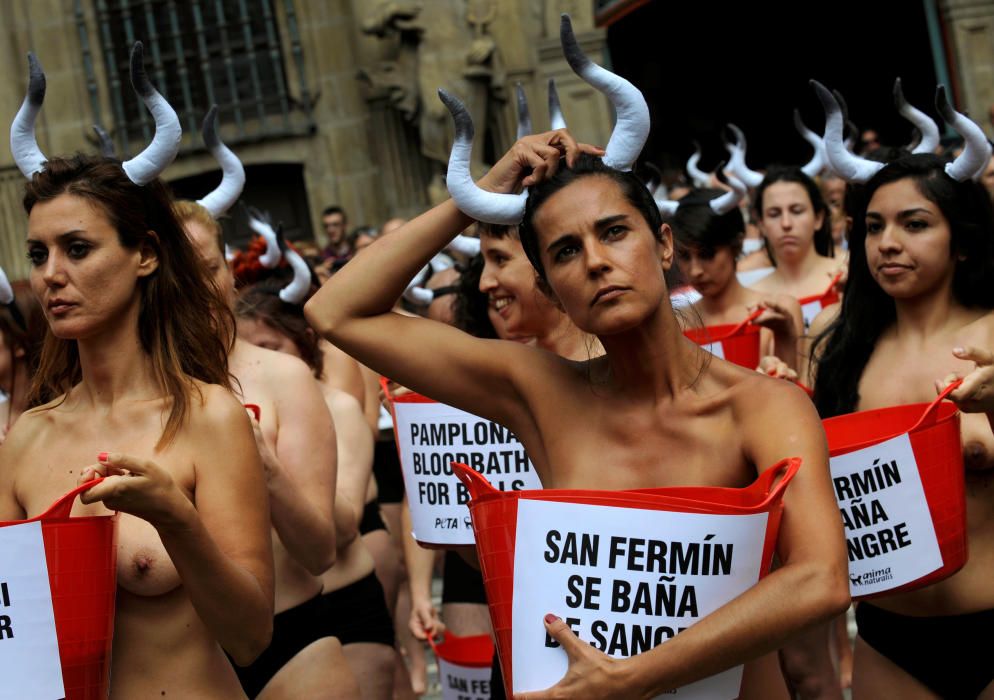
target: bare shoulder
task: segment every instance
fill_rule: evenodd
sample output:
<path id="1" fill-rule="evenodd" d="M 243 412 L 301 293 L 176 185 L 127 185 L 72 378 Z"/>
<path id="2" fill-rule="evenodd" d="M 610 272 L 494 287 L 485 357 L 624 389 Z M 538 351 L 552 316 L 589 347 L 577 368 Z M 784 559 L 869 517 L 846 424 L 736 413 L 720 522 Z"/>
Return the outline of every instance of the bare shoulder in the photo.
<path id="1" fill-rule="evenodd" d="M 241 424 L 248 425 L 248 415 L 243 405 L 233 393 L 223 386 L 196 381 L 196 387 L 200 397 L 190 402 L 190 415 L 187 423 L 193 434 L 216 442 L 220 431 L 228 430 Z"/>
<path id="2" fill-rule="evenodd" d="M 308 365 L 298 358 L 288 354 L 256 346 L 249 346 L 245 351 L 253 366 L 257 368 L 260 374 L 259 378 L 272 388 L 274 392 L 292 391 L 296 389 L 299 383 L 306 382 L 310 384 L 314 382 L 314 376 Z M 292 384 L 287 387 L 287 381 Z"/>
<path id="3" fill-rule="evenodd" d="M 362 415 L 362 408 L 358 401 L 355 397 L 348 393 L 338 389 L 325 387 L 324 390 L 327 404 L 333 413 L 358 412 Z"/>
<path id="4" fill-rule="evenodd" d="M 817 419 L 817 414 L 808 395 L 793 382 L 767 376 L 758 372 L 749 372 L 735 383 L 733 391 L 733 400 L 737 418 L 745 423 L 758 419 L 764 421 L 779 421 L 781 425 L 789 423 L 797 417 Z M 771 429 L 776 430 L 778 422 L 770 422 Z"/>
<path id="5" fill-rule="evenodd" d="M 824 332 L 837 318 L 841 310 L 841 302 L 836 302 L 825 307 L 816 315 L 811 324 L 807 334 L 813 337 L 817 336 Z"/>

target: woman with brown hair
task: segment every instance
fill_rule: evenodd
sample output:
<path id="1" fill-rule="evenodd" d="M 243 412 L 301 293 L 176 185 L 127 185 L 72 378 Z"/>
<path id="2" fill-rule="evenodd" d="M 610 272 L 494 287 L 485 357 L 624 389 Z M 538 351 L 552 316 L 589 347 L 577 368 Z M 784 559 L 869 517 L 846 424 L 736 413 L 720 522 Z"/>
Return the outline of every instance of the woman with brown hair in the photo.
<path id="1" fill-rule="evenodd" d="M 8 282 L 2 268 L 0 268 L 0 445 L 18 417 L 27 409 L 31 378 L 37 365 L 39 353 L 47 326 L 41 307 L 31 293 L 29 285 L 23 281 Z"/>
<path id="2" fill-rule="evenodd" d="M 156 118 L 156 137 L 146 150 L 125 163 L 97 155 L 46 159 L 34 142 L 33 123 L 44 94 L 44 78 L 33 56 L 29 94 L 12 128 L 12 151 L 28 182 L 24 199 L 31 289 L 41 302 L 49 325 L 31 395 L 42 404 L 22 415 L 0 453 L 0 519 L 36 516 L 75 485 L 103 475 L 104 481 L 85 492 L 73 513 L 86 516 L 121 511 L 118 534 L 118 585 L 110 693 L 115 697 L 157 697 L 240 698 L 241 688 L 224 652 L 247 664 L 269 643 L 273 614 L 272 553 L 268 532 L 268 506 L 261 467 L 246 413 L 229 391 L 227 351 L 233 336 L 233 321 L 175 217 L 168 190 L 156 177 L 174 157 L 179 141 L 179 120 L 145 77 L 139 44 L 132 55 L 132 82 Z"/>

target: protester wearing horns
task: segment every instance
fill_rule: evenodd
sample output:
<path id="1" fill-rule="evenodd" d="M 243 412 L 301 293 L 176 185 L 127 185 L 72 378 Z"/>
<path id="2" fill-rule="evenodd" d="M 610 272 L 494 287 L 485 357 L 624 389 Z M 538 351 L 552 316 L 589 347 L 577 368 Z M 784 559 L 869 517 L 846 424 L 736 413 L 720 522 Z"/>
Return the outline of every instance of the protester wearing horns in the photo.
<path id="1" fill-rule="evenodd" d="M 322 622 L 322 575 L 336 560 L 336 529 L 355 532 L 347 501 L 335 494 L 336 468 L 335 426 L 309 369 L 304 363 L 277 352 L 254 346 L 236 338 L 227 356 L 236 392 L 243 402 L 259 407 L 253 425 L 255 439 L 265 472 L 270 507 L 275 568 L 275 615 L 272 642 L 263 654 L 248 667 L 236 669 L 244 691 L 251 698 L 347 698 L 346 688 L 358 689 L 344 659 L 341 645 Z M 224 172 L 220 186 L 198 202 L 182 201 L 175 204 L 176 214 L 230 311 L 234 304 L 234 280 L 224 258 L 220 225 L 216 220 L 234 204 L 243 189 L 246 174 L 239 160 L 219 139 L 216 106 L 205 117 L 202 137 Z M 294 279 L 281 294 L 293 296 L 310 289 L 310 271 L 298 255 L 293 266 L 302 268 L 304 280 Z M 276 265 L 282 256 L 278 248 L 262 254 L 265 264 Z M 276 232 L 265 231 L 270 244 L 279 244 Z"/>
<path id="2" fill-rule="evenodd" d="M 736 181 L 737 188 L 727 193 L 712 189 L 699 190 L 684 197 L 673 210 L 671 221 L 676 247 L 676 259 L 684 278 L 701 294 L 701 298 L 690 306 L 691 315 L 697 314 L 703 326 L 740 323 L 756 312 L 762 310 L 753 322 L 764 327 L 761 333 L 761 356 L 774 354 L 792 369 L 797 369 L 798 341 L 803 332 L 801 309 L 796 299 L 787 295 L 765 295 L 742 286 L 736 275 L 736 260 L 740 254 L 746 226 L 737 205 L 744 195 L 745 186 Z"/>
<path id="3" fill-rule="evenodd" d="M 851 269 L 847 291 L 836 319 L 819 317 L 811 331 L 821 331 L 815 346 L 815 403 L 822 416 L 927 401 L 955 378 L 966 376 L 964 384 L 949 395 L 966 414 L 961 424 L 965 463 L 969 560 L 957 574 L 924 588 L 861 602 L 856 611 L 858 631 L 853 680 L 854 697 L 949 698 L 988 697 L 994 690 L 994 666 L 985 645 L 975 642 L 994 625 L 994 592 L 989 583 L 994 551 L 994 480 L 990 479 L 994 456 L 994 403 L 990 390 L 994 364 L 994 298 L 989 281 L 994 273 L 994 215 L 987 193 L 977 182 L 991 157 L 991 148 L 979 127 L 951 108 L 941 87 L 936 100 L 939 112 L 966 140 L 964 152 L 951 163 L 929 154 L 908 155 L 886 165 L 854 157 L 841 147 L 841 112 L 831 93 L 815 84 L 827 114 L 826 144 L 832 167 L 853 183 L 866 183 L 852 191 L 859 198 L 850 239 Z M 900 367 L 900 381 L 895 381 L 895 368 Z"/>
<path id="4" fill-rule="evenodd" d="M 155 137 L 146 149 L 125 163 L 99 155 L 46 159 L 34 138 L 34 122 L 44 97 L 44 74 L 32 55 L 28 95 L 11 128 L 11 147 L 20 170 L 29 178 L 24 199 L 31 288 L 42 304 L 49 325 L 31 395 L 43 404 L 20 416 L 0 453 L 0 518 L 11 520 L 36 515 L 76 485 L 104 476 L 104 481 L 84 492 L 73 514 L 122 513 L 118 531 L 118 582 L 110 694 L 122 698 L 154 696 L 213 698 L 244 697 L 224 650 L 242 665 L 250 662 L 269 644 L 273 611 L 273 568 L 264 477 L 247 415 L 229 391 L 227 348 L 233 337 L 233 321 L 173 213 L 173 203 L 158 175 L 174 159 L 182 132 L 175 113 L 149 82 L 143 67 L 141 44 L 132 51 L 132 84 L 155 118 Z"/>
<path id="5" fill-rule="evenodd" d="M 553 690 L 522 695 L 528 698 L 653 696 L 771 652 L 797 631 L 838 614 L 848 606 L 844 541 L 828 475 L 826 442 L 812 405 L 799 389 L 713 358 L 683 336 L 670 306 L 663 273 L 673 262 L 672 236 L 643 184 L 629 171 L 648 133 L 648 110 L 638 90 L 587 60 L 576 45 L 568 19 L 562 20 L 565 54 L 576 72 L 613 96 L 619 120 L 605 151 L 576 142 L 566 129 L 521 138 L 476 186 L 468 172 L 472 124 L 463 106 L 445 93 L 442 97 L 456 117 L 457 133 L 446 181 L 454 198 L 411 221 L 402 234 L 378 241 L 344 268 L 311 299 L 305 311 L 314 328 L 363 362 L 420 392 L 505 425 L 521 439 L 545 486 L 612 489 L 698 484 L 740 486 L 755 480 L 757 472 L 787 456 L 800 456 L 805 464 L 787 492 L 778 549 L 783 565 L 739 597 L 654 650 L 626 660 L 611 659 L 580 639 L 550 610 L 545 628 L 566 649 L 571 669 Z M 388 313 L 407 280 L 472 219 L 507 224 L 521 222 L 521 241 L 542 282 L 578 327 L 599 337 L 607 355 L 589 362 L 571 362 L 517 343 L 477 339 L 443 325 Z M 757 688 L 757 681 L 781 681 L 774 662 L 764 679 L 752 663 L 745 673 L 743 697 L 770 697 L 770 687 Z"/>

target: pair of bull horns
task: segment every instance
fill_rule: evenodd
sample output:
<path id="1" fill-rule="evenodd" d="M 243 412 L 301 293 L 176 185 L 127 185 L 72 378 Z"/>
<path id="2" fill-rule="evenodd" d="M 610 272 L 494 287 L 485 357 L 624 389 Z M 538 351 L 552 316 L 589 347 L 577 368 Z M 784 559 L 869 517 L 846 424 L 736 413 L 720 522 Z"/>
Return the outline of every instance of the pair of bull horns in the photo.
<path id="1" fill-rule="evenodd" d="M 617 114 L 617 122 L 606 147 L 603 162 L 610 167 L 626 171 L 631 169 L 648 137 L 650 120 L 648 107 L 640 91 L 628 81 L 595 64 L 584 54 L 575 37 L 569 16 L 564 14 L 561 19 L 560 36 L 565 57 L 571 68 L 585 81 L 609 97 Z M 455 138 L 449 160 L 446 183 L 453 200 L 464 213 L 480 221 L 504 225 L 517 225 L 523 217 L 527 193 L 513 194 L 501 194 L 488 192 L 477 187 L 469 170 L 474 129 L 471 117 L 465 107 L 456 97 L 440 89 L 439 96 L 452 115 L 455 126 Z M 555 91 L 550 89 L 550 114 L 553 120 L 553 128 L 564 128 Z M 519 134 L 522 124 L 519 100 Z"/>
<path id="2" fill-rule="evenodd" d="M 721 162 L 715 172 L 719 180 L 730 187 L 728 191 L 711 199 L 708 204 L 714 214 L 718 216 L 724 215 L 737 208 L 747 193 L 747 186 L 738 178 L 734 174 L 730 175 L 725 172 L 727 166 L 726 162 Z M 661 213 L 665 216 L 671 216 L 675 215 L 680 205 L 680 201 L 657 199 L 655 201 Z"/>
<path id="3" fill-rule="evenodd" d="M 152 115 L 155 122 L 155 132 L 151 142 L 142 152 L 121 164 L 123 169 L 131 181 L 138 185 L 144 185 L 155 179 L 173 160 L 178 152 L 182 134 L 182 129 L 178 117 L 173 109 L 152 84 L 145 70 L 142 42 L 136 42 L 131 52 L 130 69 L 132 86 Z M 44 99 L 46 88 L 45 75 L 39 62 L 33 53 L 29 53 L 29 81 L 27 94 L 11 125 L 10 138 L 11 149 L 16 163 L 24 176 L 29 178 L 42 170 L 47 159 L 38 145 L 35 134 L 35 123 Z"/>

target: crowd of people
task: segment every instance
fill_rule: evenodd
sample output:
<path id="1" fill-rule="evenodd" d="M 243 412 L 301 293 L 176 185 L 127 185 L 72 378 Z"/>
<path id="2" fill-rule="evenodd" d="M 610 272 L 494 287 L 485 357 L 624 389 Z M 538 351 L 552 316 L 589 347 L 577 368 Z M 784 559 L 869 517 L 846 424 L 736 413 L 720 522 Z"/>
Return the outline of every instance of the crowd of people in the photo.
<path id="1" fill-rule="evenodd" d="M 219 220 L 241 195 L 245 170 L 217 136 L 216 111 L 204 123 L 204 141 L 223 167 L 222 185 L 199 201 L 177 201 L 160 177 L 177 153 L 179 121 L 145 76 L 138 45 L 132 83 L 157 121 L 153 143 L 130 161 L 103 155 L 44 156 L 33 128 L 44 97 L 44 75 L 32 56 L 29 94 L 10 131 L 14 156 L 25 177 L 25 250 L 31 266 L 28 280 L 0 281 L 0 520 L 34 517 L 75 485 L 92 482 L 73 514 L 120 512 L 117 597 L 110 689 L 114 697 L 410 698 L 427 691 L 425 641 L 446 629 L 461 636 L 491 633 L 486 588 L 472 553 L 423 549 L 411 536 L 411 518 L 387 403 L 410 390 L 505 426 L 521 441 L 545 488 L 620 490 L 691 486 L 745 487 L 787 457 L 803 461 L 786 494 L 772 573 L 662 645 L 626 659 L 610 657 L 576 636 L 556 609 L 539 622 L 569 658 L 569 671 L 555 687 L 516 698 L 653 698 L 744 663 L 740 698 L 840 698 L 847 687 L 858 698 L 977 698 L 994 694 L 994 667 L 982 641 L 994 617 L 994 468 L 994 160 L 986 137 L 939 94 L 938 110 L 962 138 L 939 144 L 922 121 L 914 148 L 884 146 L 870 133 L 852 151 L 839 101 L 817 84 L 827 123 L 811 163 L 748 169 L 743 139 L 729 139 L 729 162 L 716 171 L 646 183 L 633 171 L 651 125 L 639 91 L 583 57 L 564 19 L 563 48 L 573 69 L 612 98 L 619 120 L 606 147 L 584 144 L 566 127 L 521 136 L 477 183 L 468 173 L 473 121 L 456 98 L 442 94 L 457 127 L 447 181 L 452 198 L 413 218 L 355 227 L 339 205 L 323 210 L 320 242 L 287 242 L 262 212 L 251 212 L 257 238 L 243 250 L 226 249 Z M 931 401 L 954 381 L 963 382 L 947 396 L 961 409 L 969 559 L 958 573 L 930 585 L 857 603 L 855 644 L 845 629 L 850 600 L 846 542 L 832 485 L 823 419 L 857 411 Z M 760 327 L 760 363 L 738 367 L 685 337 L 689 328 L 749 323 Z M 504 698 L 505 684 L 495 657 L 491 697 Z M 432 579 L 443 581 L 441 610 L 432 601 Z"/>

